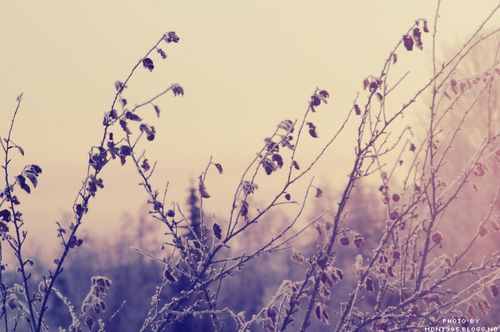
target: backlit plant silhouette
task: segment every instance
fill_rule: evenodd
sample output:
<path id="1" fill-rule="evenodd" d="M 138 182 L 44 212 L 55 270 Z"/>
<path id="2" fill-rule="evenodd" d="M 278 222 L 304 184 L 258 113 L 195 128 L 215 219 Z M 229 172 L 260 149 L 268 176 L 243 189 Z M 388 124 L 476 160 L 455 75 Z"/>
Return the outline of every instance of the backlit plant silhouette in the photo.
<path id="1" fill-rule="evenodd" d="M 449 59 L 441 63 L 435 56 L 439 8 L 432 24 L 424 19 L 416 20 L 389 54 L 378 75 L 369 75 L 362 83 L 363 89 L 330 139 L 312 160 L 301 160 L 297 154 L 307 140 L 316 140 L 322 124 L 314 122 L 313 112 L 324 112 L 335 96 L 320 88 L 314 89 L 302 118 L 298 120 L 285 119 L 279 123 L 242 175 L 233 196 L 226 221 L 208 217 L 202 203 L 211 197 L 206 177 L 224 177 L 222 165 L 211 159 L 198 179 L 199 211 L 196 223 L 185 215 L 179 205 L 165 206 L 166 185 L 150 182 L 156 166 L 153 157 L 136 150 L 140 140 L 153 141 L 159 128 L 142 121 L 141 113 L 152 112 L 162 116 L 156 100 L 170 92 L 175 96 L 184 95 L 184 89 L 175 83 L 150 99 L 132 107 L 126 96 L 127 84 L 137 70 L 152 71 L 167 55 L 159 45 L 179 42 L 176 32 L 166 33 L 139 61 L 125 80 L 115 82 L 116 94 L 102 122 L 102 140 L 90 149 L 87 173 L 73 205 L 73 220 L 70 226 L 57 225 L 62 250 L 53 267 L 37 280 L 29 271 L 35 262 L 24 255 L 23 246 L 28 236 L 23 230 L 22 201 L 43 179 L 42 169 L 36 165 L 28 165 L 20 171 L 11 169 L 9 164 L 14 152 L 25 153 L 14 141 L 14 121 L 21 105 L 22 94 L 19 98 L 10 129 L 2 144 L 5 157 L 3 165 L 5 186 L 0 195 L 1 251 L 11 250 L 15 255 L 22 284 L 8 284 L 3 280 L 8 268 L 3 264 L 0 273 L 2 307 L 1 316 L 5 330 L 50 331 L 45 319 L 51 297 L 56 296 L 66 304 L 67 311 L 56 314 L 72 316 L 68 331 L 113 330 L 113 320 L 120 312 L 114 312 L 104 321 L 96 322 L 95 317 L 107 308 L 104 297 L 108 291 L 114 298 L 112 281 L 104 276 L 96 276 L 89 280 L 90 291 L 80 307 L 75 308 L 56 286 L 69 254 L 85 245 L 78 232 L 93 199 L 97 199 L 106 181 L 99 174 L 109 164 L 134 165 L 148 200 L 149 214 L 169 229 L 162 240 L 162 256 L 154 255 L 141 248 L 131 247 L 132 253 L 143 255 L 164 267 L 163 281 L 151 296 L 151 306 L 140 331 L 166 331 L 184 323 L 186 317 L 209 318 L 214 331 L 231 330 L 303 331 L 316 328 L 313 323 L 327 325 L 334 331 L 397 331 L 442 326 L 445 319 L 461 326 L 472 325 L 470 318 L 489 317 L 490 301 L 497 297 L 500 274 L 500 250 L 488 248 L 486 257 L 477 259 L 471 253 L 475 247 L 483 247 L 486 235 L 499 237 L 498 191 L 488 199 L 487 209 L 475 212 L 477 219 L 465 242 L 454 249 L 449 211 L 460 207 L 460 194 L 468 189 L 480 190 L 474 179 L 488 177 L 488 184 L 498 185 L 492 166 L 500 160 L 500 149 L 494 144 L 498 136 L 498 110 L 491 105 L 499 87 L 494 78 L 500 75 L 499 52 L 492 54 L 487 70 L 467 77 L 458 77 L 457 69 L 473 50 L 498 35 L 500 29 L 481 36 L 483 26 Z M 275 294 L 251 317 L 218 300 L 229 278 L 238 278 L 250 262 L 284 250 L 304 273 L 300 279 L 283 279 Z M 357 136 L 350 170 L 339 201 L 329 203 L 334 208 L 308 220 L 303 210 L 314 199 L 323 199 L 323 190 L 309 174 L 327 150 L 347 129 L 354 122 Z M 348 222 L 348 204 L 358 183 L 366 177 L 378 181 L 380 200 L 386 211 L 383 227 L 368 234 L 366 229 L 353 229 Z M 407 76 L 393 79 L 391 69 L 399 65 L 398 58 L 409 57 L 425 47 L 432 47 L 432 76 L 427 83 L 407 98 L 400 108 L 389 102 Z M 458 170 L 449 168 L 446 158 L 456 150 L 463 129 L 477 111 L 487 115 L 483 137 Z M 259 246 L 238 251 L 231 248 L 243 235 L 260 227 L 259 222 L 281 206 L 294 213 L 288 222 L 263 235 Z M 279 173 L 281 177 L 272 199 L 257 207 L 251 198 L 258 195 L 259 183 Z M 309 256 L 294 248 L 309 227 L 319 234 L 314 253 Z M 397 122 L 418 109 L 425 125 L 423 132 L 409 126 L 402 128 Z M 348 263 L 337 260 L 339 252 L 354 248 L 365 249 L 369 242 L 377 244 Z M 290 189 L 302 182 L 309 183 L 302 197 L 292 197 Z M 344 298 L 333 297 L 342 287 Z"/>

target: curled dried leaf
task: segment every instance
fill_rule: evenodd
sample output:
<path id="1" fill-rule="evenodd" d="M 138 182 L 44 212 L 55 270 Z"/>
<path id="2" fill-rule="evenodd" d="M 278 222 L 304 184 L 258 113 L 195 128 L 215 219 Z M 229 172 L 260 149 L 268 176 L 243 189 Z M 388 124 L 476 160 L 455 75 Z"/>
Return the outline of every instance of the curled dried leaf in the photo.
<path id="1" fill-rule="evenodd" d="M 178 42 L 180 38 L 178 37 L 174 31 L 169 31 L 171 32 L 166 33 L 163 38 L 167 43 L 173 42 L 176 43 Z"/>
<path id="2" fill-rule="evenodd" d="M 89 316 L 88 315 L 85 319 L 85 323 L 86 325 L 90 332 L 92 330 L 95 324 L 95 322 L 93 318 Z"/>
<path id="3" fill-rule="evenodd" d="M 184 95 L 184 91 L 182 87 L 178 85 L 174 85 L 172 88 L 172 92 L 174 93 L 174 96 L 181 95 L 183 96 Z"/>
<path id="4" fill-rule="evenodd" d="M 149 58 L 144 58 L 142 61 L 144 67 L 151 71 L 154 69 L 154 65 L 152 60 Z"/>
<path id="5" fill-rule="evenodd" d="M 167 57 L 166 53 L 161 49 L 159 48 L 157 48 L 157 52 L 161 55 L 162 59 L 166 59 Z"/>
<path id="6" fill-rule="evenodd" d="M 160 109 L 157 105 L 153 105 L 156 113 L 157 117 L 160 117 Z"/>
<path id="7" fill-rule="evenodd" d="M 142 164 L 141 167 L 146 173 L 150 168 L 150 166 L 147 159 L 144 159 Z"/>
<path id="8" fill-rule="evenodd" d="M 316 224 L 315 228 L 319 235 L 323 235 L 323 230 L 322 226 L 318 223 L 319 224 Z"/>
<path id="9" fill-rule="evenodd" d="M 365 285 L 368 292 L 372 292 L 374 291 L 373 282 L 371 278 L 366 278 L 366 280 Z"/>
<path id="10" fill-rule="evenodd" d="M 120 119 L 120 125 L 123 130 L 124 130 L 127 135 L 131 135 L 133 133 L 128 129 L 126 120 L 122 119 Z"/>
<path id="11" fill-rule="evenodd" d="M 431 237 L 433 241 L 433 242 L 438 243 L 440 243 L 444 238 L 441 232 L 438 231 L 438 232 L 433 233 Z"/>
<path id="12" fill-rule="evenodd" d="M 283 160 L 281 156 L 278 154 L 273 154 L 272 159 L 277 164 L 279 168 L 282 168 L 283 164 Z"/>
<path id="13" fill-rule="evenodd" d="M 483 227 L 480 227 L 479 232 L 479 236 L 482 237 L 483 237 L 489 234 L 489 231 Z"/>
<path id="14" fill-rule="evenodd" d="M 425 33 L 429 33 L 429 31 L 428 24 L 426 20 L 424 20 L 424 25 L 423 30 Z"/>
<path id="15" fill-rule="evenodd" d="M 356 115 L 361 115 L 361 111 L 360 107 L 356 104 L 354 104 L 354 107 Z"/>
<path id="16" fill-rule="evenodd" d="M 168 268 L 164 270 L 164 277 L 168 282 L 173 283 L 177 282 L 177 278 L 172 274 Z"/>
<path id="17" fill-rule="evenodd" d="M 363 83 L 363 87 L 365 91 L 366 90 L 370 83 L 371 82 L 367 79 L 364 79 Z"/>
<path id="18" fill-rule="evenodd" d="M 137 115 L 136 114 L 129 111 L 128 110 L 125 114 L 125 117 L 130 120 L 135 121 L 141 121 L 142 119 Z"/>
<path id="19" fill-rule="evenodd" d="M 245 217 L 248 215 L 248 211 L 249 203 L 245 201 L 242 205 L 240 210 L 240 214 Z"/>
<path id="20" fill-rule="evenodd" d="M 318 136 L 316 130 L 316 126 L 311 122 L 307 122 L 307 124 L 309 127 L 309 131 L 310 135 L 314 138 L 317 138 Z"/>
<path id="21" fill-rule="evenodd" d="M 358 248 L 364 246 L 366 243 L 364 239 L 360 234 L 356 234 L 354 238 L 354 245 Z"/>
<path id="22" fill-rule="evenodd" d="M 348 246 L 350 242 L 349 238 L 346 236 L 343 237 L 339 239 L 339 243 L 343 246 Z"/>
<path id="23" fill-rule="evenodd" d="M 412 51 L 413 49 L 414 42 L 413 38 L 409 35 L 405 35 L 403 38 L 404 45 L 407 50 L 408 51 Z"/>
<path id="24" fill-rule="evenodd" d="M 494 297 L 497 297 L 499 292 L 498 289 L 498 287 L 494 284 L 490 286 L 491 295 Z"/>
<path id="25" fill-rule="evenodd" d="M 291 259 L 296 262 L 300 264 L 302 264 L 304 262 L 304 258 L 301 252 L 294 250 Z"/>
<path id="26" fill-rule="evenodd" d="M 210 198 L 210 195 L 209 195 L 205 186 L 203 182 L 200 181 L 199 184 L 199 191 L 202 198 Z"/>
<path id="27" fill-rule="evenodd" d="M 222 230 L 220 226 L 216 223 L 214 223 L 212 227 L 213 233 L 214 231 L 214 236 L 219 240 L 221 240 L 221 236 Z"/>
<path id="28" fill-rule="evenodd" d="M 280 124 L 278 124 L 278 128 L 282 129 L 288 132 L 293 132 L 293 125 L 294 125 L 292 121 L 287 119 L 280 122 Z"/>
<path id="29" fill-rule="evenodd" d="M 483 315 L 487 315 L 489 310 L 491 307 L 486 298 L 481 298 L 477 300 L 477 305 L 479 309 L 480 309 L 483 314 Z"/>
<path id="30" fill-rule="evenodd" d="M 223 169 L 221 165 L 222 164 L 216 163 L 214 163 L 214 165 L 217 169 L 220 174 L 223 174 Z"/>

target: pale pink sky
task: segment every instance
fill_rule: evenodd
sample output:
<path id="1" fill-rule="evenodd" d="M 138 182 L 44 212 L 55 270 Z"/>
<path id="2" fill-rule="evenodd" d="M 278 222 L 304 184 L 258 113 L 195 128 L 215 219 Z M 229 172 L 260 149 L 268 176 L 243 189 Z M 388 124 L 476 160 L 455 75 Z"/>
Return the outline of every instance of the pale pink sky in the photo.
<path id="1" fill-rule="evenodd" d="M 225 175 L 211 174 L 206 185 L 214 199 L 206 202 L 207 208 L 223 217 L 230 208 L 230 198 L 245 167 L 281 120 L 301 118 L 311 94 L 317 86 L 330 92 L 330 103 L 313 116 L 321 138 L 305 146 L 304 160 L 313 155 L 338 127 L 350 107 L 366 76 L 379 74 L 384 60 L 415 19 L 426 18 L 433 29 L 436 0 L 337 1 L 59 1 L 45 2 L 3 1 L 0 6 L 0 135 L 5 138 L 16 103 L 16 96 L 25 93 L 12 139 L 27 152 L 24 157 L 13 154 L 12 171 L 30 163 L 36 163 L 43 169 L 38 188 L 28 197 L 20 195 L 27 229 L 37 234 L 55 236 L 55 220 L 61 220 L 61 212 L 69 212 L 85 173 L 90 145 L 99 143 L 103 113 L 108 111 L 114 96 L 114 81 L 125 79 L 131 69 L 165 32 L 175 30 L 180 38 L 179 44 L 161 45 L 168 56 L 167 61 L 155 57 L 155 71 L 140 70 L 130 83 L 125 95 L 132 104 L 141 103 L 176 82 L 185 88 L 185 96 L 173 98 L 170 94 L 157 102 L 162 111 L 162 117 L 157 120 L 152 109 L 141 115 L 158 129 L 157 139 L 146 145 L 149 159 L 158 161 L 155 184 L 160 190 L 170 181 L 168 201 L 184 203 L 191 177 L 195 179 L 205 168 L 210 157 L 224 166 Z M 105 232 L 115 229 L 117 219 L 125 211 L 135 214 L 147 198 L 136 185 L 139 180 L 130 164 L 122 168 L 116 162 L 102 173 L 105 187 L 90 204 L 91 212 L 84 221 L 88 230 L 96 229 Z M 470 36 L 497 3 L 493 1 L 446 0 L 442 4 L 438 44 L 451 48 Z M 353 152 L 351 136 L 344 136 L 328 153 L 314 173 L 320 179 L 344 179 L 346 154 Z M 410 70 L 408 90 L 426 79 L 429 67 L 430 36 L 424 36 L 424 52 L 401 53 L 399 63 L 401 75 Z M 498 26 L 500 19 L 498 15 L 491 23 Z M 215 205 L 222 200 L 225 206 Z"/>

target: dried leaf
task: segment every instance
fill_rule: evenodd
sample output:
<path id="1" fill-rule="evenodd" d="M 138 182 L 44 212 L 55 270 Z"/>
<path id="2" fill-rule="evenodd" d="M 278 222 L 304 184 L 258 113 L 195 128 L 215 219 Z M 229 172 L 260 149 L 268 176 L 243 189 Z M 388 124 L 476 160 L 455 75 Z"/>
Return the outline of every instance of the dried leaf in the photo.
<path id="1" fill-rule="evenodd" d="M 316 126 L 311 122 L 307 122 L 307 124 L 309 127 L 309 131 L 310 135 L 314 138 L 317 138 L 318 136 L 316 130 Z"/>
<path id="2" fill-rule="evenodd" d="M 360 107 L 356 104 L 354 104 L 354 107 L 356 115 L 361 115 L 361 111 Z"/>
<path id="3" fill-rule="evenodd" d="M 223 169 L 221 165 L 222 164 L 216 163 L 214 164 L 220 174 L 223 174 Z"/>
<path id="4" fill-rule="evenodd" d="M 142 164 L 141 167 L 146 173 L 150 168 L 150 166 L 147 159 L 144 159 Z"/>
<path id="5" fill-rule="evenodd" d="M 408 35 L 405 35 L 403 38 L 404 45 L 407 50 L 408 51 L 412 51 L 414 43 L 414 41 L 412 37 Z"/>
<path id="6" fill-rule="evenodd" d="M 136 114 L 129 111 L 128 110 L 125 114 L 125 117 L 130 120 L 135 121 L 141 121 L 142 119 L 137 115 Z"/>
<path id="7" fill-rule="evenodd" d="M 199 191 L 202 198 L 210 198 L 210 195 L 209 195 L 203 182 L 200 181 L 199 184 Z"/>
<path id="8" fill-rule="evenodd" d="M 444 239 L 442 234 L 438 230 L 438 232 L 433 233 L 431 237 L 434 243 L 439 243 Z"/>
<path id="9" fill-rule="evenodd" d="M 424 25 L 423 30 L 425 33 L 429 33 L 429 30 L 428 25 L 426 20 L 424 20 Z"/>
<path id="10" fill-rule="evenodd" d="M 294 250 L 291 259 L 296 262 L 300 264 L 302 264 L 304 262 L 304 258 L 301 252 Z"/>
<path id="11" fill-rule="evenodd" d="M 85 323 L 86 325 L 90 332 L 92 330 L 95 324 L 95 322 L 93 318 L 89 316 L 88 315 L 85 319 Z"/>
<path id="12" fill-rule="evenodd" d="M 368 292 L 372 292 L 374 291 L 373 282 L 371 278 L 366 278 L 366 283 L 365 281 L 366 288 Z"/>
<path id="13" fill-rule="evenodd" d="M 413 37 L 416 39 L 420 39 L 421 37 L 421 32 L 419 28 L 417 26 L 415 29 L 414 27 L 413 33 Z"/>
<path id="14" fill-rule="evenodd" d="M 489 232 L 488 230 L 483 227 L 480 227 L 479 232 L 479 236 L 482 237 L 486 236 Z"/>
<path id="15" fill-rule="evenodd" d="M 477 317 L 474 312 L 474 307 L 471 305 L 469 305 L 467 312 L 470 315 L 475 319 L 477 319 Z"/>
<path id="16" fill-rule="evenodd" d="M 157 105 L 153 105 L 156 113 L 157 117 L 160 117 L 160 109 Z"/>
<path id="17" fill-rule="evenodd" d="M 491 214 L 490 216 L 490 220 L 492 227 L 495 231 L 500 231 L 500 218 L 495 214 Z"/>
<path id="18" fill-rule="evenodd" d="M 293 122 L 290 120 L 284 120 L 279 123 L 281 124 L 278 124 L 278 128 L 282 129 L 288 132 L 293 132 Z"/>
<path id="19" fill-rule="evenodd" d="M 128 129 L 126 120 L 122 119 L 120 119 L 120 125 L 123 130 L 124 130 L 127 135 L 131 135 L 133 133 Z"/>
<path id="20" fill-rule="evenodd" d="M 108 114 L 109 118 L 114 119 L 112 120 L 116 120 L 118 117 L 117 111 L 114 109 L 112 109 Z"/>
<path id="21" fill-rule="evenodd" d="M 316 224 L 315 228 L 319 235 L 323 235 L 323 229 L 319 223 L 317 224 Z"/>
<path id="22" fill-rule="evenodd" d="M 0 211 L 0 216 L 4 222 L 5 221 L 8 222 L 10 220 L 11 214 L 9 210 L 5 209 Z"/>
<path id="23" fill-rule="evenodd" d="M 363 83 L 363 87 L 365 91 L 366 90 L 370 83 L 368 79 L 364 79 Z"/>
<path id="24" fill-rule="evenodd" d="M 180 95 L 184 95 L 184 91 L 182 87 L 178 85 L 176 85 L 172 87 L 172 90 L 174 94 L 174 96 Z"/>
<path id="25" fill-rule="evenodd" d="M 321 320 L 321 309 L 320 305 L 317 305 L 315 309 L 315 315 L 318 320 Z"/>
<path id="26" fill-rule="evenodd" d="M 314 197 L 319 198 L 321 198 L 323 194 L 323 192 L 320 188 L 316 188 L 316 196 Z"/>
<path id="27" fill-rule="evenodd" d="M 152 60 L 149 58 L 144 58 L 142 62 L 144 67 L 151 71 L 154 69 L 154 65 Z"/>
<path id="28" fill-rule="evenodd" d="M 293 165 L 296 170 L 300 170 L 300 168 L 298 163 L 295 159 L 293 162 Z"/>
<path id="29" fill-rule="evenodd" d="M 249 206 L 248 202 L 244 201 L 242 205 L 240 210 L 240 214 L 245 217 L 248 215 L 248 206 Z"/>
<path id="30" fill-rule="evenodd" d="M 31 190 L 28 184 L 24 184 L 22 187 L 23 191 L 24 189 L 29 195 L 31 192 Z"/>
<path id="31" fill-rule="evenodd" d="M 497 286 L 493 284 L 493 285 L 490 286 L 491 295 L 494 297 L 497 297 L 498 295 L 498 288 Z"/>
<path id="32" fill-rule="evenodd" d="M 161 49 L 159 48 L 157 48 L 157 52 L 160 54 L 163 59 L 166 59 L 167 57 L 166 53 Z"/>
<path id="33" fill-rule="evenodd" d="M 392 266 L 389 266 L 387 270 L 388 275 L 392 277 L 396 277 L 396 275 Z"/>
<path id="34" fill-rule="evenodd" d="M 177 278 L 172 274 L 168 268 L 164 270 L 164 276 L 167 281 L 171 283 L 173 283 L 177 282 Z"/>
<path id="35" fill-rule="evenodd" d="M 221 233 L 222 231 L 220 226 L 216 223 L 214 223 L 212 228 L 214 233 L 214 235 L 217 239 L 221 240 Z"/>
<path id="36" fill-rule="evenodd" d="M 120 151 L 119 153 L 124 156 L 128 156 L 131 155 L 132 151 L 133 150 L 129 147 L 131 146 L 126 145 L 122 145 L 121 147 L 120 145 Z"/>
<path id="37" fill-rule="evenodd" d="M 356 234 L 353 241 L 355 246 L 359 248 L 360 247 L 364 246 L 366 243 L 364 239 L 360 234 Z"/>
<path id="38" fill-rule="evenodd" d="M 281 156 L 278 154 L 273 154 L 272 159 L 275 163 L 276 162 L 279 168 L 282 168 L 283 164 L 283 160 Z"/>
<path id="39" fill-rule="evenodd" d="M 163 39 L 168 43 L 172 42 L 176 43 L 178 42 L 180 38 L 178 37 L 174 31 L 171 31 L 164 35 Z"/>
<path id="40" fill-rule="evenodd" d="M 24 156 L 24 151 L 21 147 L 16 145 L 15 147 L 18 149 L 22 156 Z"/>
<path id="41" fill-rule="evenodd" d="M 317 258 L 317 262 L 318 266 L 320 266 L 323 270 L 327 267 L 328 259 L 328 255 L 324 253 L 319 257 Z"/>
<path id="42" fill-rule="evenodd" d="M 482 298 L 477 300 L 477 304 L 478 308 L 482 311 L 483 315 L 487 315 L 488 312 L 491 307 L 490 306 L 488 302 L 485 298 Z"/>
<path id="43" fill-rule="evenodd" d="M 123 83 L 118 80 L 115 83 L 115 89 L 119 92 L 124 87 Z"/>
<path id="44" fill-rule="evenodd" d="M 34 173 L 35 176 L 37 176 L 42 173 L 42 169 L 37 165 L 33 165 L 35 164 L 31 165 L 30 166 L 29 170 L 33 173 Z"/>
<path id="45" fill-rule="evenodd" d="M 339 243 L 343 246 L 348 246 L 350 243 L 350 241 L 348 237 L 346 236 L 343 237 L 339 239 Z"/>
<path id="46" fill-rule="evenodd" d="M 312 95 L 311 102 L 311 106 L 319 106 L 321 103 L 321 99 L 318 97 L 314 95 L 313 97 Z"/>
<path id="47" fill-rule="evenodd" d="M 258 190 L 258 185 L 245 180 L 245 181 L 242 182 L 242 189 L 246 196 L 247 195 L 254 193 L 257 188 Z"/>
<path id="48" fill-rule="evenodd" d="M 291 197 L 292 196 L 288 193 L 285 194 L 285 199 L 288 201 L 290 201 Z"/>
<path id="49" fill-rule="evenodd" d="M 321 318 L 322 322 L 326 325 L 329 325 L 329 320 L 328 322 L 329 316 L 329 315 L 326 307 L 324 307 L 322 311 L 322 320 Z"/>

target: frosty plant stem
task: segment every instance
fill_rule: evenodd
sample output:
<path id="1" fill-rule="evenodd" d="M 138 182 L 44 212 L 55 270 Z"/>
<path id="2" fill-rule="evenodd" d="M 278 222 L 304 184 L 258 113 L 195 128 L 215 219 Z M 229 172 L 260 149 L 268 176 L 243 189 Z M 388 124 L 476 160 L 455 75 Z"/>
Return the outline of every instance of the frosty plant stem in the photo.
<path id="1" fill-rule="evenodd" d="M 12 133 L 16 117 L 21 104 L 23 93 L 17 97 L 17 105 L 13 115 L 7 138 L 0 141 L 5 154 L 4 162 L 3 166 L 6 186 L 4 191 L 1 196 L 2 202 L 2 206 L 5 201 L 9 204 L 9 209 L 2 210 L 3 221 L 1 226 L 3 232 L 7 226 L 6 222 L 11 221 L 15 228 L 15 237 L 9 236 L 6 238 L 10 246 L 14 252 L 19 265 L 19 269 L 24 285 L 24 293 L 28 308 L 28 312 L 32 321 L 35 321 L 36 315 L 33 300 L 30 296 L 30 290 L 28 281 L 32 275 L 25 268 L 31 264 L 32 260 L 24 260 L 22 252 L 22 246 L 26 238 L 27 233 L 21 230 L 23 223 L 22 216 L 15 206 L 19 204 L 18 197 L 12 194 L 15 185 L 21 181 L 22 174 L 17 177 L 15 182 L 11 183 L 9 179 L 9 165 L 11 160 L 9 156 L 9 151 L 13 148 L 17 148 L 22 155 L 24 155 L 23 149 L 12 142 Z M 3 283 L 1 284 L 3 302 L 2 313 L 5 314 L 5 325 L 8 329 L 7 315 L 5 306 L 7 297 Z M 1 252 L 2 248 L 0 242 L 0 263 L 2 263 L 2 257 Z M 3 264 L 0 270 L 0 282 L 3 271 Z"/>

